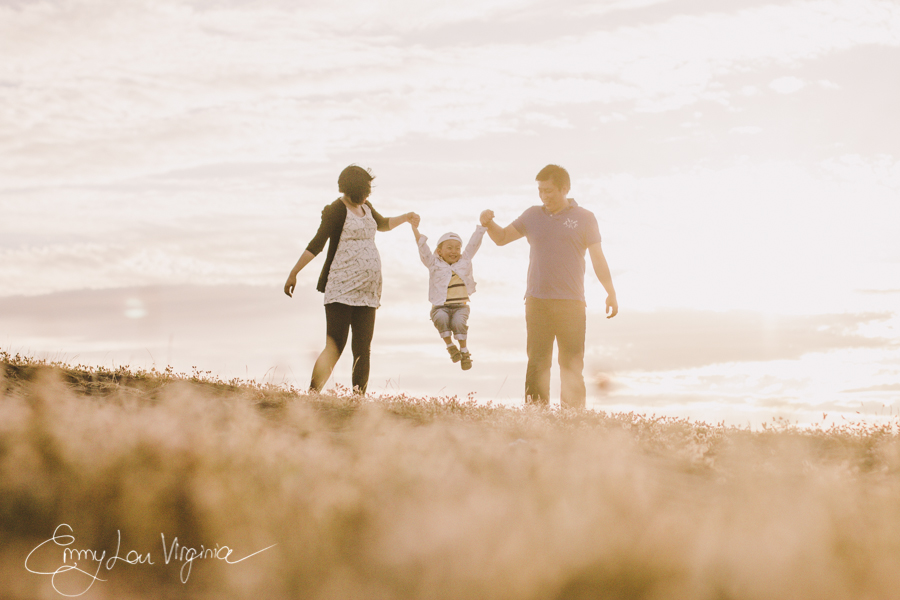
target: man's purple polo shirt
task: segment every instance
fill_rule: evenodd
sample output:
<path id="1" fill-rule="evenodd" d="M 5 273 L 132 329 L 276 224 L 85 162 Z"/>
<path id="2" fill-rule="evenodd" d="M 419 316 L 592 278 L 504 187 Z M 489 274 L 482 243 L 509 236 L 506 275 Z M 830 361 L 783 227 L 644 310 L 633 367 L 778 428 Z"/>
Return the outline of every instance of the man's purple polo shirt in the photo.
<path id="1" fill-rule="evenodd" d="M 544 299 L 564 299 L 585 301 L 584 290 L 585 254 L 588 247 L 602 240 L 594 213 L 577 205 L 573 199 L 569 199 L 569 207 L 555 215 L 550 215 L 543 206 L 534 206 L 527 209 L 512 224 L 516 230 L 523 234 L 530 244 L 530 258 L 525 296 Z"/>

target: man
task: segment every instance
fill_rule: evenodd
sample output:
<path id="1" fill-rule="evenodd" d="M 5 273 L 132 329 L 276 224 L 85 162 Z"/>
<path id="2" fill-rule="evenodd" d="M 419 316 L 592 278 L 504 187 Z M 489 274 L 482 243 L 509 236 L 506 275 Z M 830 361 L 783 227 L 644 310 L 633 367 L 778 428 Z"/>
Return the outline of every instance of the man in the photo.
<path id="1" fill-rule="evenodd" d="M 586 392 L 583 374 L 586 323 L 584 290 L 585 252 L 589 252 L 595 274 L 607 292 L 606 307 L 607 318 L 613 318 L 618 312 L 617 300 L 608 265 L 601 249 L 601 239 L 595 215 L 566 196 L 570 189 L 570 177 L 565 169 L 556 165 L 548 165 L 539 172 L 536 179 L 542 205 L 529 208 L 504 229 L 495 223 L 493 210 L 485 210 L 481 215 L 481 224 L 486 227 L 489 236 L 499 247 L 525 237 L 531 246 L 525 298 L 528 360 L 525 387 L 526 403 L 548 405 L 550 376 L 554 339 L 558 346 L 561 377 L 561 405 L 574 408 L 584 408 Z"/>

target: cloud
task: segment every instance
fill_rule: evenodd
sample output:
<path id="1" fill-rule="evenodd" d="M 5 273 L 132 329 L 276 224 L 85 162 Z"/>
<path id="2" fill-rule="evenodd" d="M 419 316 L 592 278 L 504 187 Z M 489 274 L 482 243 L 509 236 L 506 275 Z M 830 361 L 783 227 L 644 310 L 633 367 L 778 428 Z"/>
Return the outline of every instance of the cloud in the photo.
<path id="1" fill-rule="evenodd" d="M 0 102 L 0 125 L 7 134 L 0 144 L 0 175 L 9 187 L 61 181 L 111 181 L 125 177 L 213 163 L 256 161 L 324 161 L 336 153 L 372 146 L 383 147 L 415 135 L 461 140 L 531 127 L 521 113 L 554 114 L 544 127 L 568 126 L 560 111 L 622 103 L 642 112 L 673 111 L 703 100 L 728 104 L 731 95 L 716 83 L 725 75 L 773 65 L 791 65 L 865 44 L 900 45 L 900 9 L 893 3 L 822 1 L 760 6 L 739 11 L 678 15 L 660 22 L 567 35 L 564 28 L 545 40 L 520 39 L 436 46 L 406 40 L 411 31 L 437 31 L 454 23 L 483 20 L 497 27 L 545 18 L 549 6 L 532 2 L 439 3 L 411 12 L 398 3 L 304 4 L 303 9 L 286 2 L 204 2 L 114 3 L 85 1 L 0 7 L 0 80 L 7 86 Z M 654 6 L 646 2 L 605 4 L 605 9 Z"/>
<path id="2" fill-rule="evenodd" d="M 889 310 L 890 294 L 860 294 L 855 290 L 898 289 L 900 273 L 894 201 L 900 186 L 900 172 L 894 159 L 848 156 L 809 167 L 790 162 L 694 169 L 651 176 L 616 173 L 597 177 L 592 155 L 585 157 L 580 168 L 572 167 L 574 196 L 600 218 L 605 252 L 614 272 L 617 289 L 631 311 L 683 306 L 721 310 L 738 308 L 790 313 Z M 135 184 L 41 189 L 22 197 L 12 193 L 0 196 L 4 232 L 0 237 L 0 294 L 34 294 L 69 289 L 188 283 L 237 283 L 278 286 L 316 231 L 321 208 L 335 197 L 335 177 L 343 165 L 285 165 L 264 170 L 258 177 L 243 175 L 232 165 L 142 180 Z M 532 182 L 541 155 L 512 160 L 518 147 L 482 149 L 484 161 L 442 160 L 431 155 L 373 162 L 378 176 L 373 201 L 384 215 L 416 210 L 423 216 L 423 231 L 432 236 L 447 230 L 470 232 L 481 209 L 493 208 L 504 225 L 537 201 Z M 476 260 L 476 275 L 486 291 L 481 301 L 490 305 L 500 289 L 506 298 L 521 299 L 529 257 L 526 240 L 500 248 L 486 241 Z M 427 274 L 418 262 L 407 225 L 376 237 L 388 277 L 396 277 L 401 288 L 425 289 Z M 603 290 L 588 270 L 589 292 L 602 299 Z M 321 257 L 300 275 L 315 280 Z"/>
<path id="3" fill-rule="evenodd" d="M 792 162 L 731 166 L 717 169 L 697 167 L 682 173 L 640 177 L 626 173 L 574 179 L 575 197 L 593 198 L 593 205 L 602 217 L 601 228 L 608 263 L 624 272 L 615 281 L 620 297 L 628 297 L 633 308 L 650 309 L 667 305 L 718 309 L 743 308 L 777 313 L 838 312 L 858 309 L 863 304 L 857 289 L 895 289 L 900 282 L 900 254 L 895 241 L 900 230 L 896 217 L 896 195 L 900 188 L 900 171 L 894 158 L 849 155 L 804 168 Z M 871 293 L 864 300 L 865 306 L 888 310 L 890 297 Z M 836 288 L 836 278 L 849 284 Z"/>
<path id="4" fill-rule="evenodd" d="M 0 299 L 0 344 L 7 350 L 89 364 L 130 364 L 134 366 L 164 368 L 168 363 L 187 373 L 194 365 L 227 377 L 260 377 L 270 368 L 289 365 L 298 355 L 306 359 L 317 347 L 325 331 L 319 327 L 320 307 L 310 306 L 305 310 L 277 289 L 236 285 L 217 286 L 155 286 L 73 291 L 30 297 L 15 296 Z"/>
<path id="5" fill-rule="evenodd" d="M 895 344 L 892 339 L 864 336 L 857 331 L 866 323 L 891 319 L 891 313 L 796 316 L 771 315 L 741 311 L 720 312 L 683 310 L 664 310 L 622 315 L 596 328 L 596 361 L 612 371 L 648 370 L 653 371 L 694 368 L 714 364 L 798 359 L 805 354 L 852 348 L 890 348 Z"/>
<path id="6" fill-rule="evenodd" d="M 806 82 L 796 77 L 790 76 L 785 76 L 773 80 L 769 83 L 769 87 L 780 94 L 791 94 L 801 90 L 806 86 Z"/>
<path id="7" fill-rule="evenodd" d="M 754 135 L 758 134 L 763 130 L 757 126 L 740 126 L 738 127 L 734 127 L 729 130 L 729 133 L 732 133 L 742 135 Z"/>
<path id="8" fill-rule="evenodd" d="M 4 294 L 156 284 L 237 282 L 277 286 L 312 234 L 322 205 L 334 198 L 335 173 L 348 163 L 363 161 L 377 168 L 377 205 L 385 213 L 419 209 L 431 227 L 466 228 L 482 208 L 492 207 L 508 222 L 534 201 L 533 166 L 564 160 L 577 178 L 578 199 L 597 211 L 617 284 L 634 309 L 678 305 L 792 311 L 863 310 L 853 289 L 897 288 L 894 200 L 900 181 L 894 157 L 848 153 L 820 164 L 775 160 L 761 164 L 741 160 L 748 147 L 768 156 L 791 144 L 790 127 L 809 111 L 783 108 L 796 99 L 769 92 L 764 83 L 807 60 L 831 58 L 843 49 L 885 45 L 883 60 L 895 57 L 896 7 L 882 3 L 804 2 L 727 10 L 706 4 L 682 11 L 669 2 L 664 13 L 645 5 L 628 27 L 599 20 L 570 34 L 553 29 L 537 42 L 526 39 L 518 26 L 546 16 L 549 4 L 499 2 L 488 6 L 483 18 L 512 32 L 500 42 L 456 38 L 449 44 L 413 42 L 413 31 L 435 37 L 447 23 L 476 24 L 468 3 L 457 17 L 440 15 L 450 3 L 391 25 L 393 5 L 376 3 L 359 17 L 343 6 L 331 15 L 323 2 L 302 10 L 288 2 L 117 3 L 113 9 L 98 2 L 24 4 L 1 11 L 0 119 L 0 271 Z M 782 101 L 769 120 L 721 105 L 707 108 L 678 142 L 662 143 L 668 122 L 648 109 L 690 103 L 732 76 L 739 91 L 751 74 L 765 91 L 741 102 Z M 528 253 L 519 246 L 485 249 L 477 268 L 499 286 L 521 293 Z M 409 234 L 396 232 L 379 239 L 379 247 L 404 284 L 417 281 L 408 262 Z M 806 92 L 845 100 L 856 88 L 840 78 L 845 91 L 833 95 L 811 84 Z M 385 27 L 344 31 L 369 19 Z M 858 135 L 852 120 L 832 119 L 849 124 L 843 134 Z M 858 102 L 835 112 L 860 114 Z M 674 111 L 671 120 L 680 124 L 686 111 Z M 803 80 L 817 82 L 825 75 L 809 73 Z M 881 307 L 867 294 L 866 307 Z"/>
<path id="9" fill-rule="evenodd" d="M 293 298 L 287 298 L 279 287 L 235 285 L 198 286 L 190 285 L 129 287 L 99 290 L 77 290 L 37 296 L 0 297 L 0 349 L 74 363 L 162 368 L 171 364 L 177 371 L 188 372 L 195 366 L 223 378 L 256 378 L 307 386 L 313 363 L 324 345 L 325 325 L 321 296 L 312 284 L 299 286 Z M 492 350 L 489 316 L 476 310 L 470 322 L 477 371 L 464 373 L 447 358 L 446 350 L 428 317 L 427 287 L 422 287 L 417 302 L 404 293 L 385 298 L 377 317 L 370 391 L 399 390 L 421 394 L 466 396 L 470 391 L 496 398 L 518 398 L 524 371 L 524 331 L 514 357 Z M 333 381 L 350 385 L 350 347 L 336 369 Z M 517 337 L 496 331 L 492 334 L 504 338 Z"/>
<path id="10" fill-rule="evenodd" d="M 870 386 L 845 390 L 841 390 L 841 393 L 855 393 L 878 392 L 900 392 L 900 384 L 881 384 L 883 385 Z"/>

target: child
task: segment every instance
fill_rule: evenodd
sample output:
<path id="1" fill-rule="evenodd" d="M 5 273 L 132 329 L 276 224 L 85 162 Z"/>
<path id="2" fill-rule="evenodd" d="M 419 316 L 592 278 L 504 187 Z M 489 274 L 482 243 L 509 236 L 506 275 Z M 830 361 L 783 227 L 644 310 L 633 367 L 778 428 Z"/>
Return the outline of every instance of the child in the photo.
<path id="1" fill-rule="evenodd" d="M 466 247 L 462 252 L 462 240 L 456 233 L 447 233 L 441 236 L 433 254 L 429 249 L 426 236 L 419 234 L 418 227 L 420 220 L 416 217 L 410 221 L 418 246 L 420 257 L 423 263 L 429 270 L 429 300 L 433 306 L 430 314 L 431 319 L 444 341 L 453 362 L 461 362 L 462 370 L 469 370 L 472 365 L 472 358 L 466 344 L 467 334 L 467 322 L 470 312 L 468 301 L 469 297 L 475 290 L 475 283 L 472 270 L 472 258 L 480 246 L 487 227 L 477 226 Z M 451 333 L 459 343 L 459 349 L 452 341 Z"/>

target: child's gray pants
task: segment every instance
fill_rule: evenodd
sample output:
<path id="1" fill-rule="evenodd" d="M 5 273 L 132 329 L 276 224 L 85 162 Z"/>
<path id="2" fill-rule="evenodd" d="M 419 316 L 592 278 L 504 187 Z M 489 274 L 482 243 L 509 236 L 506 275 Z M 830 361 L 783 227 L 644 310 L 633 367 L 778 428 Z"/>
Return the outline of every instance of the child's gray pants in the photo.
<path id="1" fill-rule="evenodd" d="M 444 304 L 446 305 L 433 306 L 430 315 L 433 322 L 441 337 L 445 338 L 449 337 L 452 333 L 457 340 L 465 340 L 467 337 L 467 322 L 470 312 L 470 307 L 466 304 Z"/>

